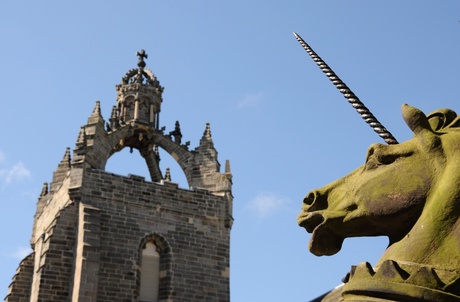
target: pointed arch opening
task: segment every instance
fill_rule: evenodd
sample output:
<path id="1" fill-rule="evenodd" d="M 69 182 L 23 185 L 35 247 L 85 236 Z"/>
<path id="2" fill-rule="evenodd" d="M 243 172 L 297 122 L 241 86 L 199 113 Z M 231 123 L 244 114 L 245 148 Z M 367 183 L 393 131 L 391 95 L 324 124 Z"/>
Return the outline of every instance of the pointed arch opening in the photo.
<path id="1" fill-rule="evenodd" d="M 176 183 L 182 188 L 189 189 L 189 185 L 184 172 L 180 166 L 174 158 L 167 152 L 161 148 L 159 148 L 160 157 L 161 159 L 159 164 L 164 176 L 165 176 L 166 168 L 170 170 L 171 179 L 170 181 L 174 183 Z"/>
<path id="2" fill-rule="evenodd" d="M 126 176 L 130 174 L 144 177 L 146 181 L 151 181 L 150 173 L 145 160 L 135 148 L 131 154 L 129 147 L 126 147 L 121 150 L 112 154 L 107 161 L 105 171 Z M 163 148 L 158 148 L 159 154 L 161 159 L 159 165 L 164 179 L 165 179 L 166 169 L 169 168 L 171 177 L 171 182 L 176 183 L 182 188 L 189 189 L 189 185 L 184 172 L 175 159 L 167 152 Z"/>
<path id="3" fill-rule="evenodd" d="M 155 233 L 147 236 L 141 241 L 139 252 L 138 281 L 139 290 L 138 293 L 140 302 L 156 302 L 170 299 L 172 295 L 172 280 L 173 276 L 172 267 L 172 253 L 168 242 L 161 236 Z"/>
<path id="4" fill-rule="evenodd" d="M 160 255 L 157 246 L 152 242 L 147 242 L 142 250 L 141 255 L 141 266 L 140 273 L 141 277 L 140 282 L 140 290 L 139 292 L 140 302 L 158 302 L 160 271 Z"/>
<path id="5" fill-rule="evenodd" d="M 126 176 L 132 174 L 143 177 L 150 182 L 151 177 L 147 166 L 144 158 L 140 155 L 138 150 L 134 150 L 131 154 L 129 147 L 126 147 L 121 150 L 111 155 L 107 161 L 105 170 L 108 172 Z"/>

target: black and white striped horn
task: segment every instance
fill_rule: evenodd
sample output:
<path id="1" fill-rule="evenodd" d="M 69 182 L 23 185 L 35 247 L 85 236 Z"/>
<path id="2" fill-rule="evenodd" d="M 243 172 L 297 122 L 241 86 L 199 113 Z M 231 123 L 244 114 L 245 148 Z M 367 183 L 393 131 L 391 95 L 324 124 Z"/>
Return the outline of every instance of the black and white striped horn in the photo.
<path id="1" fill-rule="evenodd" d="M 298 34 L 294 32 L 295 37 L 310 56 L 316 63 L 319 67 L 336 87 L 344 96 L 348 101 L 352 105 L 365 121 L 366 123 L 370 125 L 375 132 L 389 144 L 398 144 L 397 140 L 393 136 L 375 117 L 363 103 L 359 99 L 348 87 L 334 72 L 313 50 Z"/>

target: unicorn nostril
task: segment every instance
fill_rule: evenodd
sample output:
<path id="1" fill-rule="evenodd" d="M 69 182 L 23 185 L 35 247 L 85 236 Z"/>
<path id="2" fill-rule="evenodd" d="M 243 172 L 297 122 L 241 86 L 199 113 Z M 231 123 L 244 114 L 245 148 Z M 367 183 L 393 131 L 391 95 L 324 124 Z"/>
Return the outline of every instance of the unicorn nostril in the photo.
<path id="1" fill-rule="evenodd" d="M 306 210 L 310 212 L 326 209 L 328 204 L 327 201 L 327 195 L 319 191 L 315 190 L 310 192 L 309 192 L 305 198 L 304 197 L 303 204 L 307 206 Z"/>
<path id="2" fill-rule="evenodd" d="M 311 192 L 309 192 L 305 198 L 304 197 L 303 203 L 307 205 L 312 205 L 316 198 L 316 195 L 314 191 Z"/>

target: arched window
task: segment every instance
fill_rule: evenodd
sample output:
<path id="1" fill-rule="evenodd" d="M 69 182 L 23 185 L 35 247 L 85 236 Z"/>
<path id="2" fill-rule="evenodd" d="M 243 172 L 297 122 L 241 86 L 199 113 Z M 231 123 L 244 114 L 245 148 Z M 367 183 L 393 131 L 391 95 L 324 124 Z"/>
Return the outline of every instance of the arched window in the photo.
<path id="1" fill-rule="evenodd" d="M 159 287 L 160 265 L 160 255 L 157 250 L 157 246 L 151 242 L 147 242 L 142 250 L 141 268 L 140 275 L 141 273 L 140 288 L 140 302 L 157 302 L 158 300 Z"/>

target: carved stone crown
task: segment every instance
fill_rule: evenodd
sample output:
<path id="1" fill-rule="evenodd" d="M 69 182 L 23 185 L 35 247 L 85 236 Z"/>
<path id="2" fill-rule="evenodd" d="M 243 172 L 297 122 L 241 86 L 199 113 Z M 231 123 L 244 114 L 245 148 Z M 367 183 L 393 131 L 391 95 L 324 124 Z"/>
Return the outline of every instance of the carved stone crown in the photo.
<path id="1" fill-rule="evenodd" d="M 345 301 L 460 301 L 460 270 L 456 269 L 441 269 L 414 263 L 402 262 L 398 263 L 392 260 L 387 260 L 375 271 L 368 262 L 364 262 L 352 267 L 351 272 L 342 280 L 346 283 L 344 286 L 342 296 Z"/>
<path id="2" fill-rule="evenodd" d="M 138 68 L 129 70 L 122 79 L 121 84 L 116 86 L 119 95 L 128 92 L 140 91 L 149 94 L 153 94 L 157 95 L 161 97 L 164 88 L 162 87 L 152 71 L 148 69 L 144 69 L 146 65 L 144 58 L 148 58 L 148 56 L 143 49 L 135 54 L 138 56 Z"/>
<path id="3" fill-rule="evenodd" d="M 145 125 L 151 128 L 158 130 L 159 126 L 159 114 L 161 110 L 162 97 L 162 93 L 164 89 L 151 70 L 143 68 L 147 65 L 143 59 L 148 57 L 143 49 L 137 55 L 139 59 L 138 64 L 138 68 L 129 70 L 122 79 L 120 84 L 116 86 L 117 96 L 117 106 L 114 106 L 111 118 L 111 128 L 114 129 L 124 124 L 141 125 Z"/>

